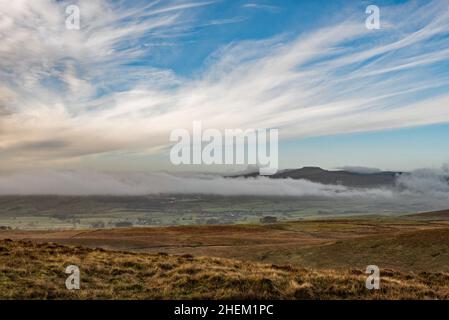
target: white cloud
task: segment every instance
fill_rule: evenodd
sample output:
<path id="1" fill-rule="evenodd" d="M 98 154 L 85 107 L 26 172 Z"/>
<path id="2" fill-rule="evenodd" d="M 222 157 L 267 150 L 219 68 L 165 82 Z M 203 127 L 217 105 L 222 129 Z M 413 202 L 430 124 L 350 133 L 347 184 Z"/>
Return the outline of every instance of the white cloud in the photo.
<path id="1" fill-rule="evenodd" d="M 449 201 L 449 186 L 447 180 L 447 173 L 440 173 L 428 170 L 421 170 L 408 175 L 401 176 L 398 180 L 397 187 L 373 188 L 361 189 L 349 188 L 339 185 L 326 185 L 303 180 L 259 178 L 224 178 L 218 175 L 206 174 L 177 174 L 138 172 L 118 173 L 87 170 L 67 170 L 63 171 L 47 170 L 34 170 L 0 176 L 0 195 L 76 195 L 80 196 L 95 195 L 128 195 L 187 194 L 220 195 L 227 196 L 246 196 L 297 197 L 313 201 L 317 207 L 321 206 L 326 207 L 338 200 L 345 201 L 346 205 L 359 206 L 363 212 L 378 212 L 382 210 L 400 212 L 410 212 L 436 210 L 447 208 Z"/>
<path id="2" fill-rule="evenodd" d="M 306 181 L 296 180 L 284 180 L 263 178 L 253 179 L 243 179 L 225 178 L 217 176 L 197 175 L 189 175 L 185 176 L 160 173 L 110 173 L 91 171 L 34 171 L 18 174 L 0 176 L 0 195 L 17 194 L 21 195 L 38 194 L 83 195 L 139 195 L 164 193 L 181 194 L 211 194 L 226 195 L 305 196 L 310 195 L 333 196 L 358 194 L 357 191 L 350 191 L 341 186 L 326 186 Z M 388 190 L 384 193 L 388 195 Z"/>
<path id="3" fill-rule="evenodd" d="M 266 11 L 274 13 L 278 12 L 281 10 L 280 7 L 272 5 L 263 4 L 259 3 L 247 3 L 242 6 L 245 8 L 250 9 L 254 9 Z"/>

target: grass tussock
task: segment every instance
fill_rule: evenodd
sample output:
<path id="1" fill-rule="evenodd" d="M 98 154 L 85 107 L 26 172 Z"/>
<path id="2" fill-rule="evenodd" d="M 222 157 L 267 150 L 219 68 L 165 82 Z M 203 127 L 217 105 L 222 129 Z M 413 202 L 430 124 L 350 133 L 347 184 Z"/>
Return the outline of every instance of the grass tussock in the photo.
<path id="1" fill-rule="evenodd" d="M 368 291 L 365 287 L 366 276 L 362 270 L 316 270 L 297 268 L 293 266 L 265 264 L 218 258 L 196 257 L 191 255 L 175 256 L 162 253 L 156 254 L 131 253 L 60 245 L 52 243 L 35 243 L 24 241 L 1 240 L 0 245 L 0 298 L 5 299 L 449 299 L 449 273 L 404 273 L 392 270 L 382 270 L 381 290 Z M 65 267 L 71 264 L 79 266 L 81 273 L 81 290 L 67 290 L 65 286 Z"/>

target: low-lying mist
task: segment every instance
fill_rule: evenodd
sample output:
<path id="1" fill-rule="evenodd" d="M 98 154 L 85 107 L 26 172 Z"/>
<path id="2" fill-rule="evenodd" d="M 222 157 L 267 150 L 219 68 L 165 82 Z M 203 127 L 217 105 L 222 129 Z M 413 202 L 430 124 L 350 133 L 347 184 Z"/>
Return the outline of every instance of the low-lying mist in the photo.
<path id="1" fill-rule="evenodd" d="M 104 172 L 82 170 L 70 171 L 37 171 L 4 175 L 0 176 L 0 195 L 62 195 L 85 196 L 96 195 L 127 196 L 166 194 L 194 194 L 236 196 L 247 196 L 312 197 L 366 202 L 387 210 L 391 207 L 415 210 L 433 210 L 449 208 L 449 186 L 447 178 L 447 170 L 438 171 L 424 169 L 398 176 L 395 187 L 373 188 L 351 188 L 340 185 L 327 185 L 304 180 L 282 179 L 271 179 L 267 177 L 249 178 L 226 178 L 218 175 L 202 174 L 187 174 L 149 173 L 138 172 L 130 173 Z"/>

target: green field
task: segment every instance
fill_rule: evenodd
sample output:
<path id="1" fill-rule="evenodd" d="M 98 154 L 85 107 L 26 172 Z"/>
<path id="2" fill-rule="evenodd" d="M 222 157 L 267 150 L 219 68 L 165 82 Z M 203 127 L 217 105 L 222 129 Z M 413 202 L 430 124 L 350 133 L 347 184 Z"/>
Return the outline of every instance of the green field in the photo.
<path id="1" fill-rule="evenodd" d="M 345 199 L 334 199 L 314 197 L 228 197 L 197 195 L 157 195 L 133 197 L 91 196 L 87 197 L 63 196 L 6 196 L 0 197 L 0 226 L 22 229 L 62 229 L 111 228 L 119 226 L 132 226 L 139 227 L 148 226 L 238 224 L 258 223 L 263 216 L 274 216 L 280 221 L 294 221 L 304 219 L 331 218 L 346 216 L 395 215 L 410 213 L 409 209 L 388 205 L 389 210 L 380 208 L 378 204 Z"/>

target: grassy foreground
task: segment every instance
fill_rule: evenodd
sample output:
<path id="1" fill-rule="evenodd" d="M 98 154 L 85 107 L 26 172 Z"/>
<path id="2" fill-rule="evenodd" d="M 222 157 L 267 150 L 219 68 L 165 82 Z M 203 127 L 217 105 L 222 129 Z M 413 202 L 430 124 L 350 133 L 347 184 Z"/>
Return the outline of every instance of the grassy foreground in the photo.
<path id="1" fill-rule="evenodd" d="M 177 256 L 173 255 L 124 252 L 62 245 L 51 243 L 37 243 L 26 241 L 0 240 L 0 298 L 5 299 L 194 299 L 449 299 L 449 273 L 407 273 L 390 270 L 381 270 L 381 289 L 370 291 L 365 288 L 366 274 L 361 270 L 315 270 L 298 268 L 287 265 L 283 266 L 218 258 L 195 257 L 190 255 Z M 81 273 L 81 290 L 70 290 L 65 289 L 65 267 L 71 264 L 79 266 Z"/>

